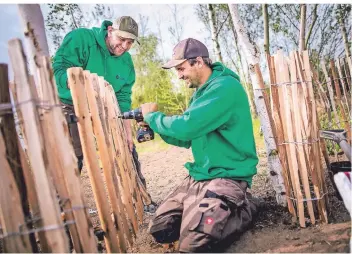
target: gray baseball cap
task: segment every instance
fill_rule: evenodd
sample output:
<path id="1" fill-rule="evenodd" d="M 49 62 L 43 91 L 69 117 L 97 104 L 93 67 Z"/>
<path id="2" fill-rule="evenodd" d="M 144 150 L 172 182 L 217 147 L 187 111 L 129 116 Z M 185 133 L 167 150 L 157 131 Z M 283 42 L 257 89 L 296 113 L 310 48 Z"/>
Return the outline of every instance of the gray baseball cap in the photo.
<path id="1" fill-rule="evenodd" d="M 209 57 L 209 53 L 207 47 L 201 42 L 197 40 L 192 38 L 188 38 L 179 42 L 174 48 L 173 51 L 172 59 L 162 66 L 162 68 L 167 69 L 169 69 L 178 65 L 184 62 L 189 59 L 199 57 Z"/>
<path id="2" fill-rule="evenodd" d="M 112 26 L 117 32 L 118 35 L 124 38 L 129 38 L 135 40 L 139 43 L 138 38 L 138 25 L 134 19 L 132 17 L 128 16 L 123 16 L 114 21 L 114 22 Z"/>

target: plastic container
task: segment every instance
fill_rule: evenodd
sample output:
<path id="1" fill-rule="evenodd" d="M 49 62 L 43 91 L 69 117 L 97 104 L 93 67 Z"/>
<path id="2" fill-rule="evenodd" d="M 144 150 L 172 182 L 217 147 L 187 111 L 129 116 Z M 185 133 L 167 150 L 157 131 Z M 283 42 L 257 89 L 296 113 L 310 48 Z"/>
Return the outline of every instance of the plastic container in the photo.
<path id="1" fill-rule="evenodd" d="M 339 161 L 341 162 L 336 162 L 330 163 L 329 169 L 330 169 L 329 173 L 331 181 L 335 190 L 337 198 L 340 200 L 342 200 L 342 199 L 336 186 L 334 179 L 334 175 L 339 172 L 351 172 L 351 162 L 349 161 Z"/>

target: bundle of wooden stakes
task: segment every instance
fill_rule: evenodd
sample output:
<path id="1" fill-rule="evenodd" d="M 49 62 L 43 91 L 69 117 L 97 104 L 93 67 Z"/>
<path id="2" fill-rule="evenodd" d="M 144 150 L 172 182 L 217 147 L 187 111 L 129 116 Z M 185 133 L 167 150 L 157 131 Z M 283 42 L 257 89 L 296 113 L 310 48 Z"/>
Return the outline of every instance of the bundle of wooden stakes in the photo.
<path id="1" fill-rule="evenodd" d="M 67 124 L 57 93 L 49 57 L 35 56 L 36 68 L 33 72 L 39 83 L 35 85 L 34 78 L 29 75 L 22 44 L 19 39 L 9 40 L 9 52 L 14 74 L 14 84 L 8 85 L 7 66 L 1 65 L 0 72 L 1 84 L 0 133 L 0 187 L 0 240 L 4 241 L 4 252 L 35 252 L 39 249 L 43 252 L 70 252 L 69 237 L 72 239 L 73 247 L 76 252 L 97 252 L 97 242 L 84 199 L 77 162 L 71 142 Z M 143 220 L 143 206 L 151 203 L 150 197 L 137 175 L 136 166 L 128 149 L 123 124 L 117 117 L 120 113 L 118 104 L 112 87 L 101 78 L 77 68 L 73 68 L 68 71 L 69 83 L 72 93 L 84 156 L 84 161 L 91 183 L 100 221 L 100 225 L 104 232 L 104 239 L 107 252 L 126 252 L 138 229 L 138 222 Z M 16 124 L 20 129 L 22 138 L 20 143 L 16 130 Z M 14 101 L 10 103 L 10 91 Z M 103 168 L 99 168 L 99 158 Z M 69 229 L 69 236 L 65 230 L 65 227 Z M 15 111 L 15 120 L 12 110 Z M 36 237 L 39 241 L 38 247 Z"/>
<path id="2" fill-rule="evenodd" d="M 325 158 L 327 157 L 324 141 L 320 139 L 319 134 L 320 125 L 317 114 L 315 98 L 314 97 L 312 73 L 307 50 L 301 53 L 297 52 L 291 52 L 288 58 L 285 58 L 281 50 L 275 55 L 270 58 L 271 102 L 271 110 L 273 123 L 275 127 L 276 142 L 278 146 L 279 155 L 283 168 L 283 173 L 286 190 L 288 208 L 293 217 L 294 222 L 298 219 L 301 227 L 305 227 L 308 220 L 313 224 L 317 223 L 317 219 L 324 223 L 328 221 L 326 208 L 327 198 L 327 188 L 325 182 L 324 172 L 321 159 L 322 151 Z"/>

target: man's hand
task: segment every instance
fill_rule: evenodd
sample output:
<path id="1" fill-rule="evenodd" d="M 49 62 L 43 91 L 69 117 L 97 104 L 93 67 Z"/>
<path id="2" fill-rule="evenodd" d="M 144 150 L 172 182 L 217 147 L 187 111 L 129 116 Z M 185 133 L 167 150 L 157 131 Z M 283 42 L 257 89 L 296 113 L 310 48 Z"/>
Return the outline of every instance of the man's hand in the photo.
<path id="1" fill-rule="evenodd" d="M 158 107 L 157 103 L 144 103 L 146 104 L 142 104 L 141 107 L 142 115 L 144 116 L 148 114 L 149 113 L 158 111 Z"/>

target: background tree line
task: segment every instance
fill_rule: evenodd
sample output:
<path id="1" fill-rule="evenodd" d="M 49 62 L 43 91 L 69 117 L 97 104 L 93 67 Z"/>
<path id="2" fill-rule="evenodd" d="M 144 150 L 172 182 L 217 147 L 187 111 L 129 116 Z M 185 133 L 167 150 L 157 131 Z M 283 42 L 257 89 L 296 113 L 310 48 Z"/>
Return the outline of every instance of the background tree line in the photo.
<path id="1" fill-rule="evenodd" d="M 287 54 L 293 50 L 308 50 L 314 66 L 318 66 L 322 58 L 331 59 L 346 55 L 350 57 L 351 39 L 351 5 L 331 4 L 272 4 L 268 5 L 252 4 L 239 4 L 240 15 L 251 37 L 259 45 L 262 57 L 261 66 L 264 71 L 266 61 L 265 54 L 274 54 L 278 49 L 282 49 Z M 152 33 L 148 23 L 150 18 L 139 14 L 138 22 L 141 36 L 141 45 L 135 48 L 133 56 L 137 77 L 133 92 L 133 108 L 144 102 L 153 101 L 158 102 L 160 109 L 169 114 L 180 113 L 184 111 L 194 90 L 185 88 L 183 82 L 178 80 L 174 72 L 166 71 L 160 68 L 161 63 L 165 61 L 163 45 L 167 38 L 175 43 L 183 39 L 183 26 L 188 25 L 182 13 L 183 5 L 167 5 L 172 23 L 168 28 L 168 34 L 162 34 L 160 28 L 163 22 L 159 15 L 155 16 L 157 26 Z M 229 9 L 228 4 L 200 4 L 194 6 L 194 13 L 204 25 L 208 32 L 208 38 L 212 43 L 211 52 L 213 61 L 222 61 L 240 75 L 244 87 L 250 99 L 252 113 L 256 115 L 253 101 L 251 81 L 248 72 L 248 65 L 243 53 L 234 28 Z M 71 30 L 80 27 L 100 26 L 100 21 L 106 19 L 111 20 L 116 18 L 112 5 L 105 5 L 97 4 L 88 12 L 83 12 L 79 4 L 48 4 L 49 11 L 46 20 L 46 27 L 53 54 L 61 43 L 64 35 Z"/>

